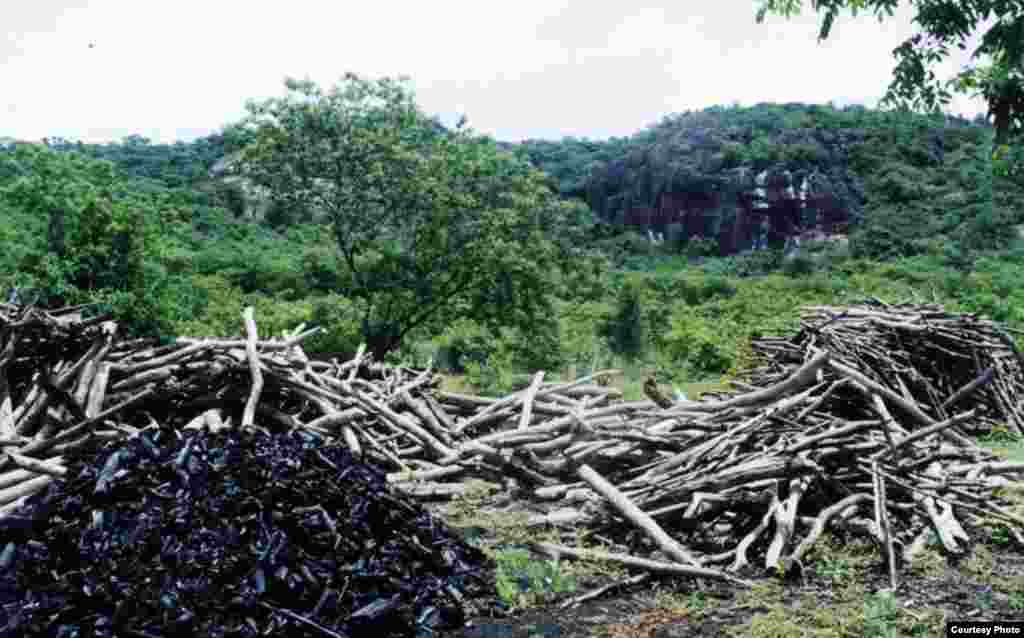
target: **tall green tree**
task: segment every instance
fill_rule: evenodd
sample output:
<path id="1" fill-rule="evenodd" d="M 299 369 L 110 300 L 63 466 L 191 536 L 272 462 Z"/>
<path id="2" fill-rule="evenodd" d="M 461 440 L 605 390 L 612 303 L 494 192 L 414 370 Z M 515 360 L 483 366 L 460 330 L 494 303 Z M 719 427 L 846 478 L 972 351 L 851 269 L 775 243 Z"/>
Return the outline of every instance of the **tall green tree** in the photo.
<path id="1" fill-rule="evenodd" d="M 1019 162 L 1010 161 L 1010 142 L 1013 136 L 1020 134 L 1024 128 L 1024 68 L 1010 64 L 1008 54 L 1004 52 L 997 52 L 992 55 L 994 63 L 978 66 L 964 71 L 955 78 L 959 90 L 972 92 L 974 96 L 983 98 L 988 102 L 996 133 L 993 142 L 993 157 L 996 173 L 1006 176 L 1020 171 Z M 1019 36 L 1024 39 L 1024 32 Z"/>
<path id="2" fill-rule="evenodd" d="M 953 92 L 975 91 L 987 100 L 996 135 L 994 141 L 996 147 L 1006 144 L 1014 133 L 1024 128 L 1024 3 L 1019 0 L 909 0 L 916 11 L 914 21 L 920 31 L 907 39 L 893 51 L 897 62 L 883 104 L 920 110 L 935 111 L 949 103 Z M 812 0 L 811 5 L 822 17 L 818 41 L 827 39 L 838 16 L 848 9 L 855 17 L 859 11 L 871 10 L 881 20 L 893 15 L 900 0 Z M 995 22 L 982 36 L 981 44 L 971 56 L 980 63 L 945 82 L 937 78 L 932 67 L 949 55 L 952 46 L 965 50 L 969 38 L 981 29 L 983 23 L 994 18 Z M 764 0 L 755 17 L 760 24 L 769 13 L 788 17 L 799 13 L 803 0 Z"/>
<path id="3" fill-rule="evenodd" d="M 170 203 L 132 189 L 110 162 L 91 158 L 73 150 L 59 151 L 44 145 L 20 144 L 11 153 L 0 155 L 0 194 L 0 237 L 12 235 L 6 226 L 15 223 L 29 230 L 13 235 L 25 244 L 14 251 L 18 257 L 15 263 L 5 254 L 0 263 L 13 269 L 0 275 L 0 286 L 17 285 L 32 289 L 21 299 L 49 304 L 92 303 L 95 308 L 112 311 L 127 334 L 167 335 L 172 321 L 194 315 L 198 302 L 187 281 L 168 272 L 166 255 L 175 229 L 175 216 L 181 214 Z"/>
<path id="4" fill-rule="evenodd" d="M 554 241 L 563 219 L 575 210 L 560 204 L 539 172 L 465 127 L 447 130 L 421 112 L 405 79 L 369 79 L 350 73 L 326 92 L 311 81 L 286 80 L 286 96 L 247 104 L 248 116 L 225 134 L 231 139 L 247 139 L 232 170 L 263 190 L 272 204 L 288 211 L 302 211 L 329 224 L 340 256 L 342 293 L 359 304 L 363 337 L 369 349 L 378 357 L 396 349 L 413 330 L 435 328 L 458 317 L 525 329 L 552 316 L 549 303 L 563 255 Z"/>
<path id="5" fill-rule="evenodd" d="M 0 199 L 12 209 L 33 217 L 47 220 L 45 251 L 35 253 L 21 266 L 34 273 L 51 295 L 62 298 L 67 292 L 135 286 L 142 272 L 141 261 L 145 250 L 143 229 L 145 225 L 140 208 L 132 202 L 115 196 L 121 187 L 121 181 L 110 162 L 94 160 L 72 152 L 59 152 L 40 145 L 22 144 L 5 160 L 15 177 L 0 188 Z"/>
<path id="6" fill-rule="evenodd" d="M 634 359 L 644 351 L 644 338 L 640 282 L 634 279 L 627 279 L 620 288 L 615 308 L 612 314 L 599 329 L 600 333 L 608 340 L 608 345 L 613 352 Z"/>

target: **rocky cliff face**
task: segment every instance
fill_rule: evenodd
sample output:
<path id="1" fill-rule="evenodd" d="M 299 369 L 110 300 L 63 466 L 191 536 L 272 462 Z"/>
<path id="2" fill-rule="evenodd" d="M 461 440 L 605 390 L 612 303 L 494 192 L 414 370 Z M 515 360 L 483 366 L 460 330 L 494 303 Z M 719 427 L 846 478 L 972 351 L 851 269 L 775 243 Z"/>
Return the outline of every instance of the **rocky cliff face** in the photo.
<path id="1" fill-rule="evenodd" d="M 213 164 L 210 170 L 210 177 L 214 180 L 236 189 L 241 198 L 243 211 L 241 216 L 251 221 L 263 221 L 270 209 L 270 202 L 267 193 L 261 188 L 253 184 L 248 179 L 232 174 L 231 169 L 238 156 L 238 153 L 225 156 Z"/>
<path id="2" fill-rule="evenodd" d="M 856 245 L 877 255 L 912 254 L 937 233 L 953 233 L 979 213 L 967 204 L 985 200 L 979 181 L 970 177 L 985 145 L 985 128 L 964 119 L 826 105 L 792 103 L 708 108 L 701 111 L 671 115 L 629 137 L 597 141 L 570 137 L 560 141 L 528 140 L 517 145 L 517 152 L 552 176 L 552 184 L 565 196 L 582 198 L 606 225 L 601 233 L 627 228 L 642 236 L 654 235 L 681 242 L 697 236 L 716 240 L 719 254 L 726 255 L 766 245 L 781 248 L 804 235 L 831 236 L 852 228 Z M 956 205 L 941 199 L 963 193 Z M 1016 211 L 1003 211 L 1016 220 Z"/>
<path id="3" fill-rule="evenodd" d="M 818 135 L 790 135 L 791 140 L 777 140 L 771 151 L 778 159 L 753 156 L 753 161 L 743 161 L 751 143 L 740 131 L 723 132 L 699 129 L 684 132 L 685 143 L 672 150 L 653 144 L 644 152 L 632 153 L 630 157 L 593 165 L 584 197 L 603 220 L 633 228 L 646 236 L 651 230 L 671 241 L 684 241 L 696 236 L 717 238 L 720 254 L 725 255 L 770 245 L 781 247 L 788 239 L 812 233 L 828 236 L 844 233 L 850 224 L 859 221 L 865 201 L 863 181 L 849 169 L 849 149 L 863 139 L 862 130 L 817 131 Z"/>
<path id="4" fill-rule="evenodd" d="M 253 183 L 250 179 L 236 174 L 232 169 L 239 156 L 238 152 L 222 158 L 212 165 L 210 172 L 210 178 L 217 182 L 235 189 L 241 201 L 239 216 L 251 221 L 277 223 L 273 218 L 274 207 L 268 190 Z M 317 207 L 311 206 L 303 209 L 292 221 L 301 221 L 306 222 L 326 220 L 326 214 Z M 327 180 L 315 179 L 314 183 L 323 183 Z"/>
<path id="5" fill-rule="evenodd" d="M 858 191 L 856 181 L 841 173 L 792 171 L 778 166 L 755 174 L 751 169 L 737 168 L 719 177 L 709 191 L 665 190 L 656 196 L 654 206 L 630 206 L 619 210 L 612 221 L 646 232 L 652 231 L 670 240 L 685 240 L 696 236 L 717 237 L 722 255 L 759 247 L 784 243 L 788 238 L 815 231 L 830 235 L 845 232 L 851 222 L 858 219 L 864 196 Z"/>

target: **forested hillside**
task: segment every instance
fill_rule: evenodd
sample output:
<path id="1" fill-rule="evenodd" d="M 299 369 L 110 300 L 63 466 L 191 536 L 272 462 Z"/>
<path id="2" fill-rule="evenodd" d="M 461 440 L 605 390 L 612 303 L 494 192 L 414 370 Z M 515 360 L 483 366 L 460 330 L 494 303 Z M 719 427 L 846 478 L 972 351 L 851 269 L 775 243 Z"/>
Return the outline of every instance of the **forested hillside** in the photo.
<path id="1" fill-rule="evenodd" d="M 254 106 L 247 120 L 192 143 L 155 144 L 137 135 L 113 144 L 84 144 L 68 140 L 7 144 L 0 157 L 0 288 L 23 301 L 93 303 L 93 311 L 111 311 L 135 334 L 238 334 L 241 308 L 254 304 L 262 326 L 275 332 L 307 321 L 327 328 L 309 347 L 314 352 L 350 352 L 364 342 L 380 355 L 423 363 L 431 358 L 482 391 L 508 388 L 525 371 L 614 364 L 679 380 L 714 378 L 744 364 L 748 336 L 790 326 L 801 303 L 836 302 L 874 295 L 931 299 L 1016 324 L 1022 319 L 1015 283 L 1024 272 L 1016 232 L 1023 219 L 1024 186 L 1014 152 L 991 162 L 992 130 L 982 123 L 873 110 L 801 104 L 719 107 L 672 116 L 627 138 L 499 143 L 468 130 L 446 128 L 422 112 L 398 85 L 350 77 L 330 94 L 307 83 L 289 83 L 293 96 Z"/>
<path id="2" fill-rule="evenodd" d="M 600 220 L 616 228 L 628 228 L 646 236 L 650 230 L 682 251 L 691 239 L 711 239 L 693 248 L 721 257 L 763 246 L 782 248 L 790 237 L 850 234 L 855 255 L 885 258 L 926 253 L 928 242 L 940 239 L 952 248 L 971 250 L 1004 247 L 1013 234 L 1011 227 L 1024 219 L 1022 181 L 1002 174 L 990 182 L 991 127 L 959 118 L 804 104 L 761 104 L 750 108 L 718 107 L 671 116 L 629 138 L 600 141 L 569 139 L 560 141 L 528 140 L 515 149 L 548 173 L 561 195 L 585 200 Z"/>

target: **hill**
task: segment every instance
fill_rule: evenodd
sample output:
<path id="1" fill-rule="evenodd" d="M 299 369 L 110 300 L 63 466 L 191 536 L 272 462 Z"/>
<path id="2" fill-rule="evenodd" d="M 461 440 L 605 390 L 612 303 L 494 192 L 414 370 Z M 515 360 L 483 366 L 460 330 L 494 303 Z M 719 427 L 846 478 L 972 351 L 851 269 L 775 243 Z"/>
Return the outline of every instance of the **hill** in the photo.
<path id="1" fill-rule="evenodd" d="M 725 256 L 763 248 L 781 249 L 816 240 L 848 241 L 856 255 L 884 259 L 926 253 L 930 242 L 941 240 L 954 250 L 1001 249 L 1014 236 L 1014 226 L 1024 222 L 1024 179 L 1005 176 L 988 179 L 992 129 L 983 122 L 953 117 L 877 111 L 855 106 L 765 103 L 750 107 L 716 107 L 671 115 L 631 136 L 600 141 L 576 138 L 498 144 L 548 173 L 550 186 L 564 197 L 585 202 L 600 225 L 592 236 L 597 246 L 608 248 L 608 239 L 629 232 L 666 241 L 670 250 L 694 255 Z M 233 214 L 276 227 L 286 222 L 261 202 L 258 195 L 223 172 L 230 144 L 225 135 L 217 134 L 188 143 L 156 144 L 136 135 L 113 144 L 85 144 L 59 139 L 46 140 L 51 147 L 111 161 L 133 180 L 172 189 L 194 189 L 210 195 Z"/>
<path id="2" fill-rule="evenodd" d="M 479 288 L 478 301 L 490 314 L 436 322 L 413 333 L 395 355 L 469 374 L 475 387 L 507 388 L 514 372 L 596 367 L 598 360 L 670 372 L 675 378 L 697 380 L 738 368 L 746 358 L 745 344 L 753 333 L 788 326 L 797 307 L 809 303 L 844 303 L 873 295 L 894 299 L 919 296 L 1022 327 L 1024 298 L 1016 292 L 1024 261 L 1024 250 L 1013 242 L 1023 217 L 1024 179 L 995 170 L 989 155 L 992 129 L 966 120 L 826 106 L 764 104 L 748 108 L 719 107 L 674 115 L 627 138 L 598 141 L 572 138 L 498 145 L 523 161 L 500 165 L 516 173 L 527 160 L 544 174 L 527 178 L 546 204 L 536 212 L 564 216 L 569 222 L 538 228 L 535 240 L 559 239 L 551 257 L 564 265 L 530 295 L 511 285 L 504 269 Z M 309 344 L 311 352 L 350 353 L 367 338 L 366 301 L 358 295 L 350 264 L 340 257 L 333 230 L 309 208 L 262 206 L 259 193 L 224 171 L 240 141 L 229 131 L 188 143 L 156 144 L 137 136 L 113 144 L 86 144 L 57 138 L 0 150 L 0 294 L 20 286 L 22 301 L 93 303 L 113 313 L 134 335 L 229 334 L 238 330 L 241 309 L 251 304 L 271 333 L 304 322 L 331 328 Z M 401 249 L 376 253 L 357 267 L 406 263 Z M 523 298 L 551 304 L 538 323 L 521 314 Z M 501 202 L 509 183 L 495 178 L 492 202 Z M 562 200 L 539 193 L 546 183 Z M 404 267 L 384 272 L 389 277 L 412 271 Z"/>
<path id="3" fill-rule="evenodd" d="M 722 256 L 757 248 L 781 248 L 794 239 L 825 238 L 852 233 L 853 250 L 865 256 L 884 258 L 924 253 L 930 240 L 945 239 L 974 248 L 997 248 L 1013 236 L 1011 227 L 1024 219 L 1022 181 L 1006 178 L 988 179 L 992 131 L 984 123 L 949 117 L 795 103 L 713 108 L 673 115 L 629 137 L 600 141 L 571 138 L 559 141 L 527 140 L 513 148 L 551 176 L 551 184 L 565 196 L 584 200 L 600 220 L 617 230 L 634 230 L 646 236 L 649 231 L 681 247 L 694 238 L 713 238 L 711 253 Z"/>

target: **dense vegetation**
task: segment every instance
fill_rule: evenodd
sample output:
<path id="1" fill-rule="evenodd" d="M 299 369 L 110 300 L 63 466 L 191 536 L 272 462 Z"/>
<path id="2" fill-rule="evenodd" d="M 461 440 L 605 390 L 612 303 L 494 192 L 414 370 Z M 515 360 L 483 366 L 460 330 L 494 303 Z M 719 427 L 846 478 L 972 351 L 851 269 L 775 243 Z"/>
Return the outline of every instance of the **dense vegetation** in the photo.
<path id="1" fill-rule="evenodd" d="M 327 329 L 309 345 L 313 352 L 349 352 L 366 342 L 380 355 L 424 363 L 431 357 L 484 391 L 508 388 L 524 370 L 619 364 L 631 370 L 657 369 L 674 381 L 713 378 L 745 364 L 745 338 L 792 325 L 799 305 L 843 302 L 872 294 L 887 299 L 918 298 L 1024 325 L 1024 295 L 1015 284 L 1024 273 L 1024 248 L 1015 235 L 1024 218 L 1024 184 L 1013 152 L 991 163 L 992 130 L 981 123 L 865 109 L 798 104 L 719 107 L 673 116 L 630 137 L 601 141 L 575 139 L 502 144 L 462 128 L 447 129 L 421 112 L 404 83 L 348 77 L 328 92 L 308 83 L 291 82 L 286 97 L 250 105 L 250 116 L 222 133 L 190 143 L 156 144 L 138 136 L 102 146 L 50 139 L 44 145 L 16 144 L 0 153 L 0 291 L 18 287 L 21 301 L 91 303 L 113 312 L 136 334 L 237 335 L 242 307 L 254 304 L 262 331 L 276 332 L 308 321 Z M 699 209 L 702 228 L 653 244 L 620 213 L 672 194 L 748 189 L 735 175 L 773 170 L 823 178 L 849 213 L 850 244 L 807 244 L 787 255 L 775 235 L 767 248 L 721 250 L 722 226 L 735 222 L 726 199 Z M 822 220 L 800 219 L 790 230 L 810 227 Z"/>
<path id="2" fill-rule="evenodd" d="M 1013 137 L 1024 131 L 1024 17 L 1019 3 L 1000 0 L 919 0 L 912 3 L 914 32 L 891 52 L 896 62 L 888 89 L 881 102 L 881 106 L 925 112 L 937 112 L 949 104 L 954 93 L 967 93 L 985 100 L 994 129 L 992 149 L 997 157 L 1011 150 Z M 901 0 L 814 0 L 810 6 L 821 18 L 818 40 L 823 41 L 829 37 L 837 17 L 848 11 L 854 16 L 863 11 L 872 11 L 881 23 L 892 17 Z M 937 65 L 948 58 L 953 46 L 963 51 L 972 46 L 971 63 L 951 78 L 943 80 L 935 73 Z M 760 23 L 769 13 L 789 18 L 800 12 L 804 0 L 763 0 L 755 15 Z"/>
<path id="3" fill-rule="evenodd" d="M 954 261 L 969 259 L 971 251 L 1005 248 L 1013 235 L 1013 226 L 1024 221 L 1024 181 L 1010 170 L 1016 159 L 1002 159 L 994 176 L 988 153 L 992 145 L 990 128 L 958 118 L 875 111 L 861 107 L 833 108 L 827 105 L 761 104 L 750 108 L 718 107 L 675 115 L 629 138 L 599 142 L 571 139 L 562 142 L 526 141 L 518 150 L 552 176 L 552 184 L 565 196 L 583 199 L 602 222 L 618 226 L 625 224 L 645 235 L 648 228 L 663 234 L 677 252 L 698 255 L 709 251 L 704 239 L 717 240 L 709 252 L 724 256 L 751 248 L 750 226 L 767 226 L 770 247 L 781 248 L 787 237 L 798 231 L 824 225 L 854 228 L 851 247 L 858 256 L 879 259 L 924 254 L 930 242 L 941 240 Z M 757 192 L 756 174 L 788 178 L 797 191 L 806 182 L 812 199 L 829 200 L 826 205 L 800 210 L 784 198 L 765 202 L 760 210 L 750 200 Z M 745 233 L 745 241 L 735 242 L 736 232 Z"/>

